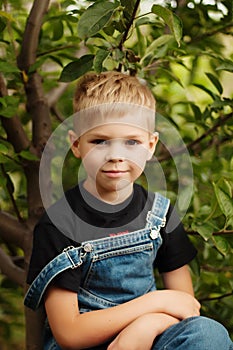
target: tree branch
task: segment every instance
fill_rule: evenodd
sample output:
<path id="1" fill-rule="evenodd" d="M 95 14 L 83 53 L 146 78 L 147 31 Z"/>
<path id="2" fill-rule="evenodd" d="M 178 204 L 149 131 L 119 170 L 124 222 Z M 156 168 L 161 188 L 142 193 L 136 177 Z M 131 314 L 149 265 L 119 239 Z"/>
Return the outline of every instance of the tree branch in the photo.
<path id="1" fill-rule="evenodd" d="M 134 8 L 130 19 L 127 24 L 126 30 L 124 31 L 124 35 L 123 35 L 119 45 L 118 47 L 121 51 L 124 43 L 127 39 L 129 32 L 130 29 L 133 23 L 138 9 L 140 4 L 140 0 L 136 0 Z"/>
<path id="2" fill-rule="evenodd" d="M 20 212 L 18 208 L 13 194 L 14 192 L 14 187 L 11 181 L 10 177 L 6 171 L 4 165 L 2 164 L 0 164 L 0 167 L 2 171 L 4 178 L 5 176 L 6 182 L 6 188 L 11 201 L 13 207 L 16 215 L 19 221 L 22 222 L 23 220 L 20 214 Z"/>
<path id="3" fill-rule="evenodd" d="M 11 280 L 17 284 L 23 287 L 24 286 L 25 276 L 24 270 L 14 264 L 10 257 L 0 248 L 0 269 L 1 273 L 8 277 Z"/>
<path id="4" fill-rule="evenodd" d="M 209 31 L 206 31 L 202 34 L 192 38 L 191 43 L 197 43 L 201 41 L 206 38 L 213 36 L 220 33 L 227 33 L 227 30 L 233 28 L 233 22 L 228 22 L 230 23 L 227 23 L 222 26 L 218 26 L 218 27 L 213 29 Z"/>
<path id="5" fill-rule="evenodd" d="M 188 149 L 189 150 L 195 150 L 198 144 L 199 146 L 200 142 L 210 135 L 214 133 L 218 128 L 226 123 L 229 119 L 233 117 L 233 113 L 231 113 L 224 116 L 225 117 L 220 117 L 217 122 L 213 127 L 209 129 L 202 135 L 195 140 L 185 146 L 180 147 L 172 151 L 172 155 L 168 152 L 166 152 L 166 154 L 159 156 L 157 159 L 159 162 L 167 160 L 177 155 L 181 154 Z"/>
<path id="6" fill-rule="evenodd" d="M 225 117 L 220 117 L 217 122 L 213 127 L 209 129 L 201 136 L 194 141 L 187 145 L 187 148 L 190 149 L 194 149 L 197 144 L 198 144 L 204 139 L 208 136 L 216 131 L 220 126 L 224 125 L 227 121 L 233 117 L 233 113 L 231 113 L 224 116 Z"/>
<path id="7" fill-rule="evenodd" d="M 42 24 L 43 18 L 48 9 L 49 4 L 49 0 L 34 0 L 31 11 L 27 21 L 26 28 L 24 34 L 21 48 L 21 52 L 18 57 L 18 67 L 23 71 L 28 72 L 31 65 L 35 63 L 36 59 L 36 53 L 38 46 L 39 36 Z"/>
<path id="8" fill-rule="evenodd" d="M 211 297 L 207 298 L 209 297 L 199 299 L 200 302 L 207 301 L 221 300 L 222 299 L 233 295 L 233 292 L 229 292 L 229 293 L 224 294 L 217 297 Z"/>
<path id="9" fill-rule="evenodd" d="M 232 271 L 232 266 L 217 267 L 215 266 L 209 265 L 205 264 L 207 265 L 203 265 L 202 264 L 201 269 L 205 271 L 217 273 L 224 272 Z"/>
<path id="10" fill-rule="evenodd" d="M 25 235 L 28 231 L 28 227 L 23 223 L 20 223 L 15 217 L 10 215 L 10 214 L 0 211 L 0 237 L 5 241 L 9 243 L 12 243 L 21 248 L 23 248 Z"/>
<path id="11" fill-rule="evenodd" d="M 130 18 L 127 22 L 127 25 L 123 35 L 120 42 L 118 46 L 119 50 L 122 51 L 123 49 L 123 45 L 126 40 L 127 40 L 130 29 L 133 23 L 138 9 L 140 4 L 140 0 L 136 0 L 132 13 L 131 17 Z M 118 71 L 121 71 L 122 67 L 122 63 L 120 63 L 118 69 Z"/>
<path id="12" fill-rule="evenodd" d="M 39 156 L 40 155 L 48 138 L 51 133 L 51 127 L 48 104 L 43 91 L 42 80 L 39 74 L 35 71 L 31 73 L 24 80 L 25 89 L 27 96 L 27 108 L 32 117 L 33 123 L 33 144 L 36 148 Z M 37 56 L 36 53 L 38 45 L 39 36 L 44 16 L 48 9 L 49 4 L 49 0 L 35 0 L 34 2 L 28 18 L 24 34 L 21 50 L 17 60 L 19 69 L 27 73 L 31 65 L 35 64 Z"/>
<path id="13" fill-rule="evenodd" d="M 48 103 L 44 93 L 42 79 L 38 72 L 34 70 L 29 73 L 29 69 L 36 61 L 37 56 L 36 53 L 38 45 L 40 32 L 43 21 L 43 18 L 49 6 L 49 0 L 35 0 L 29 15 L 24 33 L 21 51 L 18 57 L 18 67 L 24 72 L 26 72 L 26 79 L 24 74 L 22 75 L 27 97 L 27 109 L 32 119 L 32 143 L 35 148 L 37 156 L 40 158 L 46 143 L 51 134 L 51 123 Z M 39 162 L 30 162 L 24 167 L 27 180 L 27 193 L 29 213 L 30 220 L 34 222 L 38 220 L 38 216 L 41 215 L 41 209 L 44 207 L 41 199 L 39 187 Z M 47 166 L 43 181 L 45 182 L 48 189 L 48 196 L 49 198 L 50 178 L 50 167 Z"/>
<path id="14" fill-rule="evenodd" d="M 229 235 L 233 235 L 233 230 L 222 230 L 224 231 L 213 232 L 212 235 L 214 236 Z M 187 231 L 187 234 L 194 236 L 200 236 L 200 234 L 198 232 L 194 231 Z"/>

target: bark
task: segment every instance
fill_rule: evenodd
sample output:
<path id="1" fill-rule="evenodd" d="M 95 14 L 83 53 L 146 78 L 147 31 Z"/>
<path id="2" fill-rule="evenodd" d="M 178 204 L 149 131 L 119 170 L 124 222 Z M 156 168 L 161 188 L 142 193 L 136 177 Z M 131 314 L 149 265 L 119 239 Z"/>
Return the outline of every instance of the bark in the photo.
<path id="1" fill-rule="evenodd" d="M 38 46 L 39 36 L 43 20 L 44 15 L 45 15 L 48 9 L 49 4 L 50 0 L 34 0 L 27 22 L 22 43 L 20 56 L 19 54 L 18 59 L 18 66 L 22 71 L 27 72 L 31 66 L 35 63 L 37 55 L 36 54 Z"/>
<path id="2" fill-rule="evenodd" d="M 29 69 L 36 61 L 36 54 L 43 17 L 47 11 L 49 3 L 49 0 L 35 0 L 28 18 L 23 38 L 21 51 L 18 58 L 18 67 L 27 74 L 27 78 L 24 81 L 25 90 L 27 98 L 27 108 L 28 112 L 31 116 L 32 122 L 32 144 L 36 154 L 40 160 L 40 158 L 46 143 L 51 134 L 51 123 L 48 103 L 44 93 L 42 79 L 38 72 L 32 70 L 29 74 Z M 24 165 L 25 173 L 27 180 L 27 195 L 30 221 L 34 223 L 37 221 L 43 210 L 43 205 L 40 194 L 39 183 L 39 162 L 25 162 Z M 48 196 L 47 203 L 50 203 L 50 170 L 48 166 L 42 180 L 46 185 Z"/>
<path id="3" fill-rule="evenodd" d="M 49 4 L 49 0 L 34 0 L 26 25 L 25 29 L 20 53 L 18 57 L 18 66 L 23 72 L 22 76 L 24 84 L 27 100 L 27 108 L 28 112 L 31 116 L 32 124 L 32 144 L 36 154 L 40 160 L 40 158 L 46 143 L 51 134 L 51 126 L 48 102 L 45 96 L 43 88 L 43 83 L 41 78 L 37 71 L 33 70 L 33 65 L 36 61 L 40 30 L 43 22 L 43 18 L 47 11 Z M 24 165 L 25 174 L 27 179 L 28 216 L 27 224 L 30 229 L 24 237 L 25 270 L 27 270 L 31 252 L 32 238 L 32 230 L 43 210 L 43 205 L 40 194 L 39 183 L 39 161 L 33 162 L 25 162 Z M 26 327 L 26 350 L 42 350 L 42 332 L 43 316 L 41 311 L 37 312 L 25 309 Z M 50 199 L 49 193 L 50 185 L 50 170 L 49 165 L 42 181 L 45 181 L 48 191 L 48 203 Z"/>

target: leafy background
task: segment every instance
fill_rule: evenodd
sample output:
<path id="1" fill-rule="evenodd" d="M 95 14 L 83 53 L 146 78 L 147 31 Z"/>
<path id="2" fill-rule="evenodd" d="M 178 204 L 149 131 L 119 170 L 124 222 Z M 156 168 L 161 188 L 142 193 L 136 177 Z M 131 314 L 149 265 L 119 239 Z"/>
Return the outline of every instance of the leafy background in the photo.
<path id="1" fill-rule="evenodd" d="M 0 349 L 41 349 L 40 338 L 34 328 L 39 316 L 24 311 L 22 301 L 25 288 L 25 275 L 30 255 L 32 230 L 42 210 L 38 182 L 38 166 L 45 142 L 53 130 L 64 120 L 72 114 L 72 98 L 76 79 L 91 70 L 98 72 L 112 69 L 127 72 L 147 81 L 157 100 L 157 111 L 166 118 L 179 132 L 189 152 L 194 174 L 194 192 L 183 221 L 191 239 L 199 251 L 198 258 L 191 263 L 191 270 L 197 298 L 202 302 L 202 313 L 223 323 L 233 337 L 233 269 L 232 249 L 233 245 L 233 203 L 232 199 L 233 169 L 232 139 L 233 127 L 232 115 L 233 95 L 232 83 L 233 61 L 233 8 L 231 0 L 193 1 L 138 1 L 134 0 L 108 1 L 35 1 L 5 0 L 0 2 L 0 142 L 0 269 L 2 273 L 0 277 Z M 177 195 L 178 175 L 171 155 L 161 143 L 156 153 L 167 180 L 167 191 L 173 203 Z M 77 163 L 68 153 L 63 171 L 63 184 L 66 189 L 74 184 L 76 178 L 69 175 L 77 173 Z M 188 200 L 185 182 L 178 203 L 181 210 Z M 56 172 L 46 174 L 48 185 L 50 180 L 56 182 Z M 182 149 L 173 150 L 182 157 Z M 143 185 L 145 178 L 139 179 Z M 26 332 L 26 345 L 23 339 Z M 48 202 L 53 199 L 48 196 Z"/>

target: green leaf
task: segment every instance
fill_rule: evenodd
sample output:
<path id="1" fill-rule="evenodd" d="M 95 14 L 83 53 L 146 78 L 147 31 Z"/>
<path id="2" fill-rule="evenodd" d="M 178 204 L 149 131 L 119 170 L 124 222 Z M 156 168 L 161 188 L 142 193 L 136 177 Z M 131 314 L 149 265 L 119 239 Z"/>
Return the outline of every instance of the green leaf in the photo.
<path id="1" fill-rule="evenodd" d="M 11 118 L 12 117 L 17 113 L 19 101 L 19 98 L 15 96 L 3 96 L 5 97 L 0 97 L 0 115 L 7 118 Z"/>
<path id="2" fill-rule="evenodd" d="M 159 70 L 159 71 L 161 74 L 162 75 L 165 77 L 166 77 L 172 81 L 176 81 L 182 88 L 183 86 L 181 81 L 171 70 L 167 69 L 161 67 Z"/>
<path id="3" fill-rule="evenodd" d="M 98 73 L 102 72 L 103 68 L 103 63 L 105 59 L 109 56 L 109 51 L 103 49 L 99 49 L 101 50 L 98 50 L 94 59 L 94 70 Z"/>
<path id="4" fill-rule="evenodd" d="M 220 181 L 220 183 L 218 183 L 222 190 L 230 197 L 232 196 L 232 186 L 230 182 L 226 179 L 222 178 Z"/>
<path id="5" fill-rule="evenodd" d="M 0 11 L 0 16 L 6 18 L 7 20 L 15 22 L 15 21 L 14 17 L 9 14 L 9 13 L 2 11 Z"/>
<path id="6" fill-rule="evenodd" d="M 1 175 L 1 174 L 0 172 L 1 177 L 0 175 L 0 187 L 6 187 L 7 183 L 7 179 Z"/>
<path id="7" fill-rule="evenodd" d="M 147 44 L 147 40 L 145 36 L 145 35 L 142 34 L 140 28 L 136 26 L 137 40 L 138 53 L 140 57 L 143 57 L 144 56 Z"/>
<path id="8" fill-rule="evenodd" d="M 217 184 L 213 183 L 213 185 L 216 197 L 221 210 L 223 210 L 222 211 L 228 220 L 229 219 L 233 216 L 233 199 L 220 188 Z"/>
<path id="9" fill-rule="evenodd" d="M 151 11 L 155 14 L 163 19 L 166 24 L 167 25 L 168 25 L 176 40 L 179 46 L 180 46 L 180 41 L 182 37 L 182 23 L 179 17 L 173 13 L 173 12 L 166 8 L 160 5 L 153 5 Z"/>
<path id="10" fill-rule="evenodd" d="M 138 19 L 135 23 L 135 27 L 138 27 L 142 25 L 146 25 L 150 23 L 150 21 L 149 17 L 142 17 Z"/>
<path id="11" fill-rule="evenodd" d="M 233 101 L 230 99 L 227 99 L 223 100 L 216 100 L 209 106 L 213 109 L 222 109 L 226 106 L 228 106 L 233 107 Z"/>
<path id="12" fill-rule="evenodd" d="M 8 173 L 5 173 L 4 177 L 5 176 L 7 181 L 6 182 L 6 188 L 7 186 L 8 193 L 13 194 L 15 190 L 15 187 L 13 182 L 11 178 Z"/>
<path id="13" fill-rule="evenodd" d="M 219 97 L 210 90 L 203 85 L 201 84 L 192 84 L 195 86 L 200 89 L 204 91 L 209 95 L 210 95 L 213 100 L 216 100 L 217 97 Z"/>
<path id="14" fill-rule="evenodd" d="M 85 55 L 80 58 L 68 64 L 63 70 L 59 79 L 59 81 L 64 82 L 69 82 L 74 80 L 78 78 L 92 69 L 93 65 L 94 55 Z"/>
<path id="15" fill-rule="evenodd" d="M 120 0 L 121 5 L 124 7 L 124 11 L 127 12 L 130 17 L 132 16 L 134 10 L 135 4 L 135 0 Z"/>
<path id="16" fill-rule="evenodd" d="M 9 159 L 4 153 L 0 153 L 0 163 L 4 164 L 8 163 Z"/>
<path id="17" fill-rule="evenodd" d="M 34 161 L 40 160 L 39 159 L 39 158 L 28 150 L 24 150 L 20 152 L 19 155 L 23 158 L 27 160 Z"/>
<path id="18" fill-rule="evenodd" d="M 217 77 L 214 75 L 210 73 L 206 73 L 207 76 L 212 83 L 221 95 L 223 93 L 223 89 L 221 84 Z"/>
<path id="19" fill-rule="evenodd" d="M 206 241 L 208 241 L 211 237 L 214 231 L 214 230 L 213 226 L 209 223 L 204 223 L 198 224 L 194 223 L 191 225 L 193 230 L 199 233 L 202 238 Z"/>
<path id="20" fill-rule="evenodd" d="M 172 36 L 173 35 L 168 34 L 164 34 L 166 35 L 163 35 L 156 39 L 148 46 L 146 50 L 146 54 L 156 51 L 159 47 L 166 45 L 170 40 L 171 42 Z"/>
<path id="21" fill-rule="evenodd" d="M 189 265 L 190 265 L 191 269 L 196 276 L 200 276 L 200 270 L 201 272 L 200 265 L 197 259 L 196 258 L 192 260 Z"/>
<path id="22" fill-rule="evenodd" d="M 192 109 L 196 120 L 201 121 L 202 117 L 202 113 L 199 107 L 200 106 L 198 106 L 194 103 L 190 102 L 190 105 Z"/>
<path id="23" fill-rule="evenodd" d="M 233 62 L 229 60 L 225 61 L 216 68 L 217 72 L 219 70 L 223 70 L 231 72 L 233 72 Z"/>
<path id="24" fill-rule="evenodd" d="M 6 21 L 2 18 L 0 16 L 0 32 L 4 31 L 4 30 L 6 27 Z"/>
<path id="25" fill-rule="evenodd" d="M 225 256 L 230 252 L 230 247 L 228 242 L 224 237 L 220 236 L 212 236 L 212 240 L 215 246 L 220 253 Z"/>
<path id="26" fill-rule="evenodd" d="M 0 153 L 5 153 L 3 154 L 7 153 L 6 154 L 8 153 L 8 149 L 4 144 L 0 144 Z"/>
<path id="27" fill-rule="evenodd" d="M 87 9 L 82 15 L 78 23 L 78 36 L 82 39 L 84 39 L 92 36 L 99 32 L 108 22 L 116 9 L 120 6 L 118 2 L 114 3 L 107 1 L 98 1 L 94 3 L 94 4 L 87 8 Z"/>
<path id="28" fill-rule="evenodd" d="M 20 71 L 17 67 L 17 66 L 12 64 L 7 61 L 0 61 L 0 71 L 3 73 L 19 73 Z"/>
<path id="29" fill-rule="evenodd" d="M 64 33 L 64 29 L 63 22 L 60 20 L 55 20 L 57 21 L 52 21 L 53 33 L 52 41 L 53 39 L 53 41 L 57 41 L 61 39 L 62 38 Z"/>

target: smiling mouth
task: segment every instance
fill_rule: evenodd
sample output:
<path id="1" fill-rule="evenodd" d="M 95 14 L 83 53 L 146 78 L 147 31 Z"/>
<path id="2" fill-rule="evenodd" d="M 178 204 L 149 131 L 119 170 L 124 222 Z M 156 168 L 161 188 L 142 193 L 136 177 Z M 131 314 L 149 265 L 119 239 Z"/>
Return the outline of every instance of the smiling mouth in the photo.
<path id="1" fill-rule="evenodd" d="M 118 177 L 127 173 L 129 171 L 123 170 L 103 170 L 102 172 L 110 177 Z"/>
<path id="2" fill-rule="evenodd" d="M 104 173 L 117 173 L 115 174 L 120 173 L 125 173 L 128 171 L 124 170 L 103 170 Z"/>

